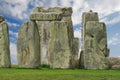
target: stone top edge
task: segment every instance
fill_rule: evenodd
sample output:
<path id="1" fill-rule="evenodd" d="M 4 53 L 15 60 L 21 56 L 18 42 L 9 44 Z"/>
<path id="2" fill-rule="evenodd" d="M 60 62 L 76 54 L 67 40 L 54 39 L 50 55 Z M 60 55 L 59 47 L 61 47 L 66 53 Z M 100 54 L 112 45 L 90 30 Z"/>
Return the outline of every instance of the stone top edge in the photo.
<path id="1" fill-rule="evenodd" d="M 105 22 L 93 21 L 88 21 L 85 23 L 94 23 L 105 24 Z"/>
<path id="2" fill-rule="evenodd" d="M 1 16 L 0 14 L 0 22 L 5 21 L 5 20 L 4 16 Z"/>
<path id="3" fill-rule="evenodd" d="M 43 13 L 52 12 L 59 12 L 67 14 L 66 13 L 68 14 L 69 12 L 69 14 L 73 12 L 72 9 L 72 7 L 37 7 L 33 9 L 33 13 L 36 12 L 45 12 Z"/>
<path id="4" fill-rule="evenodd" d="M 63 13 L 57 12 L 59 13 L 55 12 L 50 12 L 46 13 L 42 12 L 38 13 L 40 12 L 33 12 L 32 14 L 31 12 L 31 16 L 33 14 L 58 14 L 59 15 Z"/>
<path id="5" fill-rule="evenodd" d="M 67 7 L 65 6 L 66 7 L 62 6 L 50 7 L 39 7 L 41 6 L 35 8 L 47 9 L 49 9 L 54 8 L 52 9 L 59 8 L 64 9 L 64 8 L 68 9 L 71 8 L 72 10 L 72 7 Z"/>
<path id="6" fill-rule="evenodd" d="M 87 13 L 91 14 L 94 13 L 95 14 L 99 14 L 96 12 L 92 12 L 94 11 L 90 10 L 87 12 L 83 12 L 83 14 L 89 14 Z"/>
<path id="7" fill-rule="evenodd" d="M 96 12 L 83 12 L 83 14 L 99 14 Z"/>

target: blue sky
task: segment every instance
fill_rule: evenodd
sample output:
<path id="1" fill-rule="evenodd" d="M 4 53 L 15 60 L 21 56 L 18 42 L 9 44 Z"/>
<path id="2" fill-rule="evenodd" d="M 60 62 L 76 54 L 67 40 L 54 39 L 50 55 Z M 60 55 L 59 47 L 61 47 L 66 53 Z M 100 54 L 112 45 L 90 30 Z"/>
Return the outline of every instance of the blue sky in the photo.
<path id="1" fill-rule="evenodd" d="M 12 63 L 17 63 L 17 56 L 16 58 L 17 51 L 16 44 L 17 42 L 18 32 L 21 25 L 28 20 L 29 20 L 29 16 L 33 9 L 38 6 L 51 7 L 59 6 L 63 6 L 72 7 L 73 8 L 72 21 L 73 21 L 74 33 L 75 37 L 77 37 L 81 39 L 81 18 L 82 12 L 86 12 L 90 10 L 92 10 L 99 13 L 99 17 L 101 22 L 105 22 L 106 24 L 107 32 L 108 46 L 110 49 L 110 56 L 120 56 L 120 1 L 118 0 L 83 0 L 0 0 L 0 15 L 3 15 L 8 23 L 9 24 L 9 28 L 10 44 L 11 59 Z"/>

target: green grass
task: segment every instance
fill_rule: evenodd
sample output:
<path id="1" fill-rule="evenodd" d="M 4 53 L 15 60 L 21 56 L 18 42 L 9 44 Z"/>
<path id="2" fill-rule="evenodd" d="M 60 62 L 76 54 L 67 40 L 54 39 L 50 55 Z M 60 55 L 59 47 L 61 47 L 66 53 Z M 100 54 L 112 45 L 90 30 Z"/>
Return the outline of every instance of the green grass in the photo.
<path id="1" fill-rule="evenodd" d="M 120 71 L 118 70 L 83 70 L 77 69 L 71 70 L 67 69 L 69 70 L 55 69 L 50 69 L 46 68 L 38 69 L 19 69 L 15 67 L 17 66 L 13 66 L 13 68 L 8 69 L 2 68 L 4 69 L 0 69 L 0 80 L 120 80 Z"/>

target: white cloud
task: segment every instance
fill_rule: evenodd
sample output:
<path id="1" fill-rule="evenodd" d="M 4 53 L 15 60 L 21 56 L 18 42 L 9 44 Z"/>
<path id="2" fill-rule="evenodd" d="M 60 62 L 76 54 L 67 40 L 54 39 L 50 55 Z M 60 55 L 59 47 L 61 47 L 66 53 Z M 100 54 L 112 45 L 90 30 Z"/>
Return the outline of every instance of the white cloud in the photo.
<path id="1" fill-rule="evenodd" d="M 62 4 L 60 5 L 68 6 L 72 6 L 73 10 L 72 21 L 73 19 L 73 25 L 81 24 L 81 20 L 82 18 L 81 17 L 83 12 L 84 12 L 88 11 L 92 9 L 94 11 L 99 13 L 99 16 L 102 22 L 103 20 L 106 22 L 104 23 L 110 24 L 114 24 L 120 21 L 120 17 L 119 19 L 120 16 L 116 17 L 118 16 L 114 17 L 113 21 L 112 19 L 110 20 L 106 19 L 103 19 L 110 16 L 107 16 L 116 12 L 119 12 L 120 10 L 120 1 L 118 0 L 103 0 L 105 1 L 97 0 L 91 0 L 93 1 L 89 0 L 61 0 Z M 73 3 L 73 5 L 68 4 L 72 1 Z"/>
<path id="2" fill-rule="evenodd" d="M 17 19 L 21 19 L 22 20 L 28 18 L 27 12 L 28 13 L 29 13 L 28 10 L 28 6 L 29 0 L 11 0 L 13 1 L 9 0 L 1 0 L 0 10 L 4 13 L 13 17 Z"/>
<path id="3" fill-rule="evenodd" d="M 113 25 L 120 22 L 120 14 L 117 14 L 116 17 L 112 17 L 112 19 L 109 19 L 109 16 L 102 19 L 102 21 L 106 23 L 108 25 Z M 111 14 L 111 16 L 112 16 L 112 15 Z"/>
<path id="4" fill-rule="evenodd" d="M 17 38 L 18 36 L 18 32 L 14 32 L 10 30 L 9 29 L 9 34 L 12 35 Z"/>
<path id="5" fill-rule="evenodd" d="M 74 37 L 76 37 L 80 39 L 81 39 L 81 30 L 77 29 L 78 30 L 74 30 Z"/>
<path id="6" fill-rule="evenodd" d="M 20 25 L 20 24 L 8 22 L 7 20 L 8 26 L 13 27 L 19 27 Z"/>
<path id="7" fill-rule="evenodd" d="M 10 50 L 11 62 L 14 64 L 18 63 L 17 62 L 17 51 L 16 44 L 12 43 L 10 43 Z"/>
<path id="8" fill-rule="evenodd" d="M 108 40 L 108 45 L 120 45 L 120 34 L 118 33 L 115 34 L 115 35 Z"/>

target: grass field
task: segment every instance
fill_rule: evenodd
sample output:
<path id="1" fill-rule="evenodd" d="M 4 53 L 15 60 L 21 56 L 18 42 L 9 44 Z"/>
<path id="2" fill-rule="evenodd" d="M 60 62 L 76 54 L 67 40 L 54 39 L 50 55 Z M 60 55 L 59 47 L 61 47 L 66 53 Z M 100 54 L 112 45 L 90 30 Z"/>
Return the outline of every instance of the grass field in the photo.
<path id="1" fill-rule="evenodd" d="M 82 70 L 78 69 L 70 70 L 52 69 L 45 68 L 39 69 L 20 69 L 13 67 L 15 68 L 5 69 L 0 69 L 0 80 L 120 80 L 120 71 L 118 70 Z"/>

